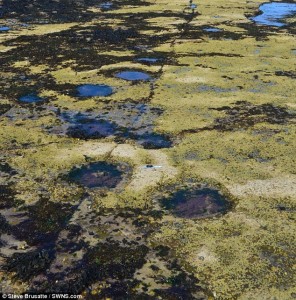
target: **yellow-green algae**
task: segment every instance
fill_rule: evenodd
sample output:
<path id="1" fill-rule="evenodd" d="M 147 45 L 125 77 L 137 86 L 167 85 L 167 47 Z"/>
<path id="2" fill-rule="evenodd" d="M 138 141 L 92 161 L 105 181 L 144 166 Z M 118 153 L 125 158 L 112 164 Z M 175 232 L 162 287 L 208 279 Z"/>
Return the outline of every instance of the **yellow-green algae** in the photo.
<path id="1" fill-rule="evenodd" d="M 122 62 L 82 71 L 74 70 L 80 62 L 74 59 L 56 66 L 54 70 L 46 71 L 48 66 L 42 62 L 33 65 L 25 61 L 15 61 L 13 66 L 17 71 L 25 68 L 28 75 L 50 72 L 57 84 L 105 83 L 114 87 L 117 92 L 106 98 L 97 98 L 80 101 L 70 95 L 44 88 L 40 95 L 51 98 L 49 105 L 59 108 L 81 111 L 94 107 L 98 108 L 105 102 L 149 99 L 151 104 L 164 108 L 164 114 L 157 119 L 156 131 L 170 134 L 177 139 L 177 144 L 172 148 L 164 150 L 147 150 L 139 148 L 134 142 L 118 145 L 110 138 L 94 141 L 85 141 L 49 134 L 42 127 L 57 123 L 56 116 L 52 113 L 36 119 L 9 119 L 0 117 L 0 148 L 10 165 L 22 175 L 15 184 L 18 199 L 31 203 L 38 199 L 38 186 L 46 187 L 50 195 L 50 200 L 72 202 L 73 198 L 81 196 L 82 190 L 74 185 L 68 186 L 56 181 L 60 175 L 68 172 L 72 167 L 85 163 L 85 159 L 127 162 L 133 167 L 133 174 L 128 185 L 120 192 L 109 191 L 104 197 L 92 191 L 98 212 L 103 208 L 153 208 L 153 193 L 166 185 L 192 178 L 218 186 L 236 203 L 231 212 L 223 216 L 195 221 L 166 216 L 159 222 L 160 230 L 152 235 L 150 245 L 167 245 L 173 249 L 175 257 L 179 259 L 182 266 L 194 274 L 209 293 L 209 299 L 269 299 L 288 300 L 295 296 L 295 213 L 296 186 L 295 163 L 295 128 L 292 122 L 285 124 L 258 123 L 251 127 L 233 131 L 199 130 L 213 124 L 216 118 L 224 118 L 225 112 L 211 109 L 226 106 L 233 106 L 235 102 L 244 100 L 256 105 L 268 103 L 288 109 L 295 112 L 295 79 L 285 76 L 274 76 L 277 70 L 289 71 L 296 59 L 291 52 L 295 46 L 295 37 L 287 30 L 269 31 L 264 38 L 249 35 L 246 28 L 253 26 L 246 16 L 256 13 L 261 1 L 200 1 L 196 3 L 198 14 L 190 21 L 183 19 L 182 12 L 188 5 L 188 1 L 160 1 L 146 0 L 150 5 L 138 6 L 123 6 L 113 12 L 115 20 L 94 20 L 88 24 L 74 23 L 35 26 L 31 29 L 1 35 L 1 42 L 6 42 L 18 36 L 41 36 L 54 32 L 61 32 L 75 26 L 82 28 L 89 25 L 106 25 L 114 28 L 125 25 L 120 16 L 126 13 L 133 15 L 166 12 L 181 14 L 178 16 L 155 16 L 147 19 L 148 24 L 140 33 L 153 36 L 171 34 L 170 38 L 149 51 L 160 51 L 172 59 L 173 63 L 156 66 L 144 66 L 134 62 L 129 58 L 134 54 L 128 49 L 120 50 L 111 48 L 105 53 L 112 57 L 123 57 Z M 230 33 L 242 34 L 240 39 L 215 39 L 204 33 L 189 38 L 182 34 L 181 24 L 191 27 L 216 26 Z M 115 71 L 128 68 L 139 69 L 150 72 L 156 79 L 151 96 L 151 84 L 147 82 L 136 85 L 114 78 Z M 160 170 L 146 171 L 142 166 L 151 163 L 163 166 Z M 5 96 L 5 103 L 15 103 L 17 99 Z M 8 52 L 13 48 L 1 44 L 1 51 Z M 276 209 L 280 204 L 290 208 L 283 211 Z M 265 161 L 249 155 L 255 152 Z M 269 130 L 277 133 L 271 135 L 265 134 Z M 10 75 L 0 72 L 1 77 Z"/>

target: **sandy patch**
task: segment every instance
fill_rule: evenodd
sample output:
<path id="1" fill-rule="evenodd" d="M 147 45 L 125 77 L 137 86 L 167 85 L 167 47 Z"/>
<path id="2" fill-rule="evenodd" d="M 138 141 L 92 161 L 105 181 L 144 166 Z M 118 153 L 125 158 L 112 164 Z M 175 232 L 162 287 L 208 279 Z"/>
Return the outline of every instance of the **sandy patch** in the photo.
<path id="1" fill-rule="evenodd" d="M 291 175 L 292 176 L 281 177 L 263 180 L 255 180 L 249 181 L 243 185 L 234 185 L 228 186 L 229 191 L 234 195 L 240 197 L 255 196 L 274 197 L 272 198 L 281 197 L 296 197 L 296 177 Z"/>

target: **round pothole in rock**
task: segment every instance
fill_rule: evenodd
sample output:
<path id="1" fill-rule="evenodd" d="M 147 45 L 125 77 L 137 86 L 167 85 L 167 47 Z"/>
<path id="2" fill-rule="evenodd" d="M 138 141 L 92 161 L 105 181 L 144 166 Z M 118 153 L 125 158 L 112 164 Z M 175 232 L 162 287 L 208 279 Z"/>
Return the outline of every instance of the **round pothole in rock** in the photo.
<path id="1" fill-rule="evenodd" d="M 151 76 L 148 74 L 144 72 L 138 71 L 122 71 L 115 74 L 115 77 L 125 80 L 130 81 L 146 81 L 151 79 Z"/>
<path id="2" fill-rule="evenodd" d="M 86 85 L 82 85 L 77 88 L 78 96 L 81 97 L 88 97 L 105 96 L 103 97 L 109 96 L 113 93 L 113 89 L 110 86 L 102 84 L 84 84 Z"/>
<path id="3" fill-rule="evenodd" d="M 86 187 L 91 188 L 115 188 L 124 180 L 125 176 L 129 173 L 129 169 L 127 165 L 121 164 L 110 164 L 103 162 L 96 162 L 85 165 L 78 168 L 75 168 L 70 171 L 68 175 L 69 180 Z"/>
<path id="4" fill-rule="evenodd" d="M 44 99 L 35 94 L 29 94 L 27 95 L 21 96 L 19 99 L 20 102 L 27 103 L 36 103 L 44 101 Z"/>
<path id="5" fill-rule="evenodd" d="M 296 13 L 296 3 L 273 2 L 272 2 L 268 3 L 265 3 L 261 5 L 260 5 L 259 9 L 261 13 L 260 14 L 256 16 L 251 18 L 255 23 L 262 25 L 281 27 L 285 25 L 284 19 L 290 17 L 294 16 Z"/>
<path id="6" fill-rule="evenodd" d="M 171 198 L 164 199 L 160 200 L 163 207 L 171 211 L 175 216 L 183 218 L 191 219 L 195 219 L 199 218 L 210 217 L 219 214 L 224 213 L 229 210 L 230 206 L 230 202 L 216 190 L 208 188 L 202 188 L 204 189 L 188 190 L 182 190 L 175 193 Z"/>

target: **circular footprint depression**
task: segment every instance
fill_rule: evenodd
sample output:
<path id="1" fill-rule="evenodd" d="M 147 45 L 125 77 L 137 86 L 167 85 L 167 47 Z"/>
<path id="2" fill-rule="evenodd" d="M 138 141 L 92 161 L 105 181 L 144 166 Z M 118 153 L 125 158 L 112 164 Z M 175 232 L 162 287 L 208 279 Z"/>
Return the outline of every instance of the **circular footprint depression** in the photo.
<path id="1" fill-rule="evenodd" d="M 105 96 L 103 97 L 110 96 L 112 93 L 113 95 L 113 90 L 110 86 L 102 84 L 86 84 L 78 87 L 77 88 L 78 96 L 81 97 L 88 97 Z"/>
<path id="2" fill-rule="evenodd" d="M 76 183 L 89 188 L 115 188 L 121 183 L 128 173 L 129 171 L 127 166 L 122 164 L 111 164 L 103 162 L 95 162 L 87 165 L 84 165 L 78 168 L 74 168 L 69 172 L 68 176 L 69 180 Z"/>
<path id="3" fill-rule="evenodd" d="M 183 218 L 192 219 L 202 218 L 206 217 L 210 217 L 220 213 L 224 213 L 229 210 L 230 206 L 230 202 L 224 197 L 216 190 L 208 188 L 202 188 L 204 189 L 186 190 L 182 190 L 177 192 L 170 198 L 161 200 L 161 204 L 162 204 L 164 208 L 170 210 L 175 216 Z"/>
<path id="4" fill-rule="evenodd" d="M 122 71 L 115 74 L 115 77 L 125 80 L 130 81 L 147 81 L 151 79 L 151 76 L 148 74 L 144 72 L 136 71 Z"/>

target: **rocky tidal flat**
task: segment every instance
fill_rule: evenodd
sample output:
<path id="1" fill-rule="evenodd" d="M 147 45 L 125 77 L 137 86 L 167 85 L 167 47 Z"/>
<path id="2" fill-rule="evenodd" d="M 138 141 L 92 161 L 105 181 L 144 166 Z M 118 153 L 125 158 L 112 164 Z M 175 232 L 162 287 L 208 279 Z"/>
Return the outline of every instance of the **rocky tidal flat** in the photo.
<path id="1" fill-rule="evenodd" d="M 296 254 L 295 250 L 296 210 L 296 158 L 295 46 L 296 3 L 292 1 L 263 1 L 121 0 L 112 1 L 90 0 L 0 0 L 0 293 L 70 293 L 82 295 L 83 299 L 248 300 L 296 300 Z"/>

